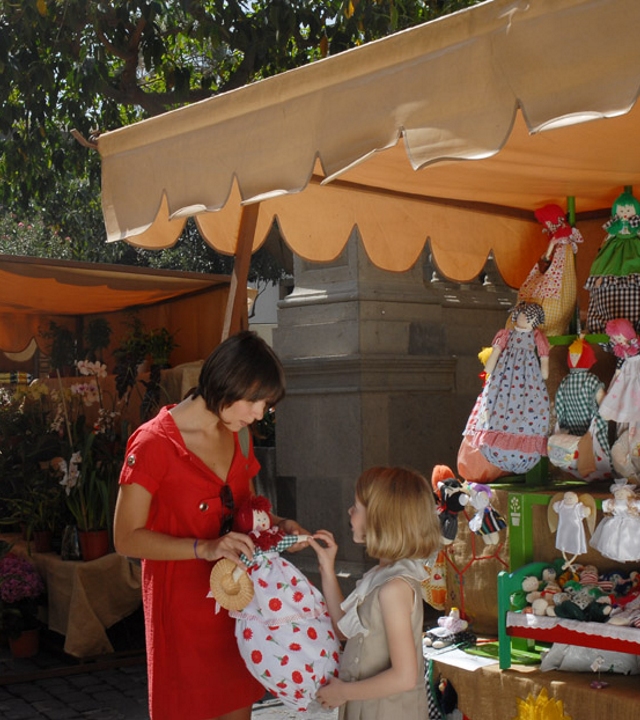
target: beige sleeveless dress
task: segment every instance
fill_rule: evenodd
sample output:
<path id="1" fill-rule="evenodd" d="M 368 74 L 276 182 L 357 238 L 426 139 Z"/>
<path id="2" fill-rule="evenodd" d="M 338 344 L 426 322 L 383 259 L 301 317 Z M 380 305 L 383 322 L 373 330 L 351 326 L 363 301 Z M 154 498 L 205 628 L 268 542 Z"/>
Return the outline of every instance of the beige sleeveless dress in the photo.
<path id="1" fill-rule="evenodd" d="M 424 660 L 422 651 L 423 609 L 420 582 L 426 578 L 424 561 L 404 560 L 385 567 L 377 566 L 365 573 L 352 594 L 342 603 L 345 614 L 339 624 L 340 629 L 348 638 L 340 664 L 340 679 L 346 682 L 358 681 L 376 675 L 390 667 L 389 650 L 379 602 L 379 591 L 384 584 L 395 577 L 400 577 L 409 583 L 414 591 L 414 604 L 411 617 L 416 655 L 419 669 L 416 685 L 412 690 L 382 698 L 363 701 L 350 701 L 340 708 L 339 720 L 425 720 L 428 716 L 427 699 L 424 678 Z"/>

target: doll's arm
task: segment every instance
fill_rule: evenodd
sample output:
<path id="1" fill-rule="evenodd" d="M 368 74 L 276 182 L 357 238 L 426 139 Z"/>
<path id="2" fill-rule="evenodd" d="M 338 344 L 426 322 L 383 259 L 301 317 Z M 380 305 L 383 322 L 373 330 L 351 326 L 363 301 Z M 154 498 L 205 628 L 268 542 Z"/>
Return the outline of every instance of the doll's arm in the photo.
<path id="1" fill-rule="evenodd" d="M 501 353 L 501 347 L 498 345 L 492 345 L 492 351 L 485 365 L 485 371 L 489 376 L 494 370 L 498 360 Z"/>

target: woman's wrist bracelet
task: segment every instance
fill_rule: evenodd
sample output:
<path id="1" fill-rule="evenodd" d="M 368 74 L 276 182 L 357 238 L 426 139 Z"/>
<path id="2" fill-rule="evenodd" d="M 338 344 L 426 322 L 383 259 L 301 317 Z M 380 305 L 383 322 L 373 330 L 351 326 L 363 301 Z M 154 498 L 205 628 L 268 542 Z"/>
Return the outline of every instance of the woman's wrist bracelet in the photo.
<path id="1" fill-rule="evenodd" d="M 201 559 L 198 555 L 197 551 L 198 539 L 195 539 L 195 540 L 193 544 L 194 555 L 196 559 Z"/>

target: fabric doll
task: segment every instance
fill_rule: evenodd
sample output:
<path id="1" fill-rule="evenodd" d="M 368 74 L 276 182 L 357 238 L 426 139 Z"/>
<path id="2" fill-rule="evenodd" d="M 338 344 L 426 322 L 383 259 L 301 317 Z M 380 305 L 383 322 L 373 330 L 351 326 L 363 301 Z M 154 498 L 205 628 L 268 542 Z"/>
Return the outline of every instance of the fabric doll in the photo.
<path id="1" fill-rule="evenodd" d="M 471 634 L 466 632 L 469 626 L 468 621 L 462 618 L 458 608 L 452 607 L 448 615 L 438 618 L 437 623 L 438 627 L 427 630 L 423 639 L 423 646 L 439 649 L 464 640 L 471 641 Z"/>
<path id="2" fill-rule="evenodd" d="M 636 487 L 623 480 L 612 485 L 610 490 L 614 498 L 607 498 L 602 503 L 602 508 L 604 515 L 591 538 L 590 544 L 604 556 L 619 562 L 640 561 L 640 497 L 636 491 Z"/>
<path id="3" fill-rule="evenodd" d="M 587 552 L 586 534 L 584 527 L 584 520 L 586 519 L 591 533 L 593 533 L 596 513 L 595 502 L 592 496 L 585 494 L 578 496 L 575 492 L 570 491 L 563 493 L 556 493 L 552 498 L 548 506 L 548 521 L 551 531 L 556 533 L 555 547 L 562 552 L 565 562 L 562 569 L 569 568 L 574 569 L 573 562 L 577 556 Z M 568 555 L 572 556 L 569 560 Z"/>
<path id="4" fill-rule="evenodd" d="M 582 338 L 578 338 L 569 347 L 567 360 L 570 371 L 559 384 L 555 398 L 556 427 L 548 442 L 548 454 L 551 463 L 574 476 L 584 480 L 595 480 L 610 479 L 613 475 L 611 453 L 608 434 L 608 422 L 600 415 L 599 407 L 605 394 L 604 384 L 595 374 L 588 371 L 597 361 L 592 346 Z"/>
<path id="5" fill-rule="evenodd" d="M 322 595 L 297 568 L 279 556 L 282 551 L 301 540 L 301 536 L 286 535 L 271 526 L 270 502 L 262 496 L 253 496 L 238 509 L 233 529 L 250 534 L 256 549 L 253 560 L 245 560 L 248 567 L 246 573 L 229 560 L 223 559 L 214 565 L 211 575 L 211 595 L 236 619 L 235 632 L 240 652 L 250 673 L 287 707 L 305 712 L 314 700 L 317 690 L 338 672 L 339 645 Z"/>
<path id="6" fill-rule="evenodd" d="M 511 317 L 515 325 L 512 329 L 503 329 L 497 333 L 492 343 L 493 350 L 485 366 L 488 378 L 467 422 L 458 456 L 458 470 L 460 475 L 469 481 L 485 483 L 507 474 L 522 474 L 534 467 L 547 452 L 550 410 L 549 397 L 544 380 L 548 377 L 549 359 L 549 342 L 538 326 L 544 323 L 544 310 L 537 303 L 520 303 L 512 309 Z"/>
<path id="7" fill-rule="evenodd" d="M 534 212 L 536 219 L 545 226 L 543 232 L 549 235 L 549 242 L 546 251 L 530 272 L 518 292 L 518 301 L 535 302 L 542 306 L 545 314 L 544 330 L 547 335 L 565 335 L 568 331 L 570 322 L 575 310 L 577 295 L 577 285 L 574 255 L 577 253 L 577 244 L 583 242 L 583 238 L 578 229 L 570 226 L 561 207 L 554 204 L 548 204 Z"/>
<path id="8" fill-rule="evenodd" d="M 612 218 L 602 227 L 608 232 L 594 260 L 584 287 L 589 291 L 590 297 L 587 314 L 587 326 L 590 333 L 603 333 L 608 320 L 623 317 L 628 319 L 636 329 L 640 328 L 640 304 L 638 298 L 640 291 L 640 204 L 630 192 L 625 191 L 615 201 L 612 208 Z"/>
<path id="9" fill-rule="evenodd" d="M 486 545 L 494 545 L 498 543 L 500 539 L 500 531 L 506 528 L 507 524 L 504 518 L 491 504 L 491 498 L 492 492 L 489 486 L 476 483 L 468 483 L 470 499 L 470 504 L 475 508 L 476 512 L 474 516 L 469 520 L 469 527 L 471 531 L 481 536 Z"/>
<path id="10" fill-rule="evenodd" d="M 435 496 L 438 516 L 440 521 L 442 540 L 444 544 L 451 544 L 456 538 L 458 527 L 458 515 L 469 502 L 469 496 L 466 489 L 460 481 L 455 478 L 453 473 L 449 467 L 444 465 L 437 465 L 433 468 L 431 481 Z"/>
<path id="11" fill-rule="evenodd" d="M 615 468 L 622 477 L 637 479 L 640 474 L 640 341 L 629 321 L 623 318 L 617 318 L 607 323 L 606 328 L 612 349 L 619 362 L 615 375 L 600 406 L 600 413 L 604 419 L 618 422 L 618 439 L 612 449 L 612 460 Z"/>

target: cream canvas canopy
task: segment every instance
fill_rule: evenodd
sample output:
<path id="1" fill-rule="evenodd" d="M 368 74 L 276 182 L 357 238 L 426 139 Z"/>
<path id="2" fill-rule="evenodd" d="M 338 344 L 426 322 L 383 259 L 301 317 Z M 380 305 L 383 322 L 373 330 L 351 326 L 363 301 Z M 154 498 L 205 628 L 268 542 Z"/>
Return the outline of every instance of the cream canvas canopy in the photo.
<path id="1" fill-rule="evenodd" d="M 242 257 L 245 250 L 259 248 L 276 217 L 286 242 L 301 258 L 328 262 L 340 253 L 356 225 L 370 259 L 381 268 L 403 272 L 415 263 L 428 239 L 437 268 L 452 280 L 467 281 L 479 275 L 491 251 L 505 281 L 517 288 L 541 252 L 541 229 L 532 212 L 550 201 L 567 208 L 571 197 L 579 220 L 596 217 L 598 230 L 623 188 L 640 182 L 640 110 L 635 105 L 640 84 L 639 0 L 491 0 L 474 7 L 323 60 L 101 136 L 97 140 L 103 168 L 102 198 L 108 241 L 124 240 L 143 247 L 160 248 L 175 244 L 189 215 L 194 217 L 207 242 L 220 251 Z"/>

